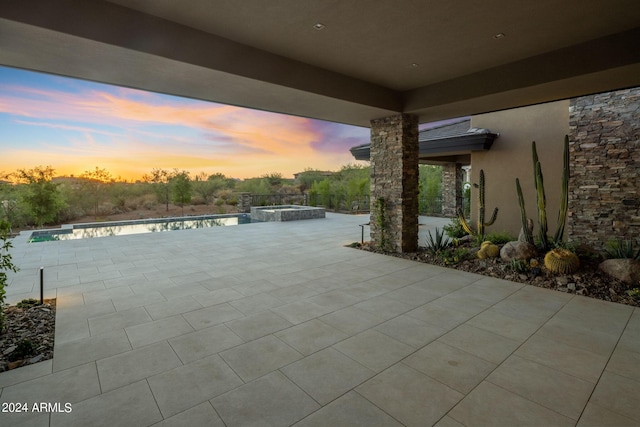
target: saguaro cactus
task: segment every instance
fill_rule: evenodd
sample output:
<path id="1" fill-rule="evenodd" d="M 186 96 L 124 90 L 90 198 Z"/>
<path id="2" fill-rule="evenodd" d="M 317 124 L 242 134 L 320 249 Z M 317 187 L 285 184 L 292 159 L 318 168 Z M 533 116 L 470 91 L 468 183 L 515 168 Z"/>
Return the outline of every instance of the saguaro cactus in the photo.
<path id="1" fill-rule="evenodd" d="M 479 187 L 479 203 L 478 220 L 476 230 L 475 232 L 467 222 L 461 209 L 458 209 L 458 217 L 461 224 L 467 233 L 473 236 L 479 236 L 484 241 L 485 227 L 491 226 L 496 220 L 498 212 L 498 207 L 494 208 L 491 218 L 488 222 L 485 222 L 485 179 L 484 172 L 481 168 L 480 173 L 478 189 Z"/>

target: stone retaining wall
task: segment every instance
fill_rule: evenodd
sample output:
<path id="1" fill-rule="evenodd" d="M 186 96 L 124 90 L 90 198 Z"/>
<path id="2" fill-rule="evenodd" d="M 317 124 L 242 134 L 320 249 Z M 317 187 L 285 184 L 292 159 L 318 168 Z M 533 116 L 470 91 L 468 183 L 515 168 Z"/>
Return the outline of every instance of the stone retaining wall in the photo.
<path id="1" fill-rule="evenodd" d="M 569 207 L 568 236 L 571 241 L 588 243 L 596 248 L 602 248 L 607 241 L 615 238 L 636 240 L 640 238 L 640 87 L 571 99 L 570 106 L 570 147 L 571 173 L 569 187 Z"/>

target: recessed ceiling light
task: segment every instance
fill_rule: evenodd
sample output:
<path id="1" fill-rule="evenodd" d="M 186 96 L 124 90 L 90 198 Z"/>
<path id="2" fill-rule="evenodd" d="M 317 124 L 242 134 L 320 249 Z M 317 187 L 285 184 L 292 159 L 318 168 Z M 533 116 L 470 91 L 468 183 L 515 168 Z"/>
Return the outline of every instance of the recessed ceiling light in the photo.
<path id="1" fill-rule="evenodd" d="M 500 39 L 505 37 L 505 34 L 503 33 L 498 33 L 493 36 L 494 39 Z"/>
<path id="2" fill-rule="evenodd" d="M 411 66 L 412 68 L 416 68 L 420 66 L 419 65 L 418 63 L 412 63 Z"/>
<path id="3" fill-rule="evenodd" d="M 317 30 L 321 30 L 325 28 L 325 25 L 321 23 L 318 23 L 314 24 L 313 28 Z"/>

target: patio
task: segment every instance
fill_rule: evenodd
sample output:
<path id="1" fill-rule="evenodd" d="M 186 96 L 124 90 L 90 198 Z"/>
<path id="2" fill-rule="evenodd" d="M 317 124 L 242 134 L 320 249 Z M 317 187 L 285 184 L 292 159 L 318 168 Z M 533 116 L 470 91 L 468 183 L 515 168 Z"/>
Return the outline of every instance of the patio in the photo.
<path id="1" fill-rule="evenodd" d="M 55 359 L 0 374 L 0 402 L 22 403 L 72 403 L 71 413 L 0 413 L 1 425 L 57 426 L 184 425 L 242 426 L 259 425 L 289 426 L 455 426 L 494 425 L 596 426 L 640 424 L 640 311 L 634 308 L 347 248 L 348 243 L 360 241 L 360 226 L 370 218 L 327 213 L 327 219 L 283 223 L 279 222 L 71 241 L 26 244 L 26 236 L 17 237 L 12 255 L 22 271 L 11 277 L 6 299 L 11 303 L 38 295 L 38 268 L 45 266 L 45 298 L 57 297 Z M 421 237 L 432 227 L 445 225 L 449 220 L 421 217 Z"/>

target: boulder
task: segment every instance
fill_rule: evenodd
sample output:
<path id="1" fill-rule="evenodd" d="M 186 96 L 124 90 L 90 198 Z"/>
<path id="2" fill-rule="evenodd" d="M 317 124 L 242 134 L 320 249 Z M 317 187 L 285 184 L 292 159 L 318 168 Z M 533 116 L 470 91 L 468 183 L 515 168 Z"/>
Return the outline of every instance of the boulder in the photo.
<path id="1" fill-rule="evenodd" d="M 505 244 L 500 251 L 500 255 L 501 259 L 509 262 L 513 260 L 527 260 L 534 257 L 538 256 L 537 248 L 533 245 L 529 243 L 525 242 L 516 241 L 512 241 Z"/>
<path id="2" fill-rule="evenodd" d="M 520 242 L 526 242 L 525 233 L 523 228 L 522 227 L 519 233 L 518 240 Z M 527 227 L 529 231 L 529 233 L 533 233 L 533 225 L 534 227 L 533 221 L 531 218 L 527 218 Z"/>
<path id="3" fill-rule="evenodd" d="M 634 285 L 640 283 L 640 261 L 631 259 L 609 259 L 601 262 L 598 268 L 610 276 L 615 278 L 625 283 Z"/>

